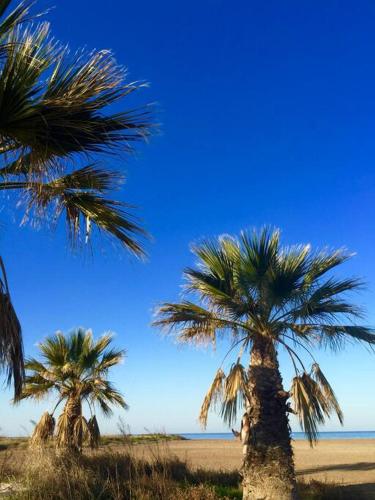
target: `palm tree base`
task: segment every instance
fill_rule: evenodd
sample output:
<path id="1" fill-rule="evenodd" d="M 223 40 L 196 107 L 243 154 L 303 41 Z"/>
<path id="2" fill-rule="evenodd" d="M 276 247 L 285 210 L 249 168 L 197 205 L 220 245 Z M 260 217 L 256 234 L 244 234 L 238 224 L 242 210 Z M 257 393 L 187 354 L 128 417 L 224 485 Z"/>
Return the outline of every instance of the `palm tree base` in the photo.
<path id="1" fill-rule="evenodd" d="M 298 496 L 296 488 L 296 482 L 294 472 L 294 464 L 289 452 L 284 450 L 280 447 L 273 447 L 266 450 L 258 449 L 251 449 L 245 459 L 242 470 L 243 482 L 243 500 L 297 500 Z"/>

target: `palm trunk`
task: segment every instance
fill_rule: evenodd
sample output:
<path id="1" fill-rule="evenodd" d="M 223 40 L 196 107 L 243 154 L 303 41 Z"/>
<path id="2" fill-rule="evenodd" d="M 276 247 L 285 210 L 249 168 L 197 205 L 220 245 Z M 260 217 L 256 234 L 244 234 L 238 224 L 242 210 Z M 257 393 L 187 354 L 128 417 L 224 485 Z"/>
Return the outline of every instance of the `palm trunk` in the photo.
<path id="1" fill-rule="evenodd" d="M 293 455 L 288 417 L 288 410 L 286 402 L 288 396 L 283 389 L 276 351 L 272 342 L 264 339 L 256 339 L 252 348 L 249 372 L 249 400 L 242 423 L 242 436 L 244 459 L 242 471 L 243 477 L 243 499 L 248 500 L 296 500 L 297 497 Z"/>
<path id="2" fill-rule="evenodd" d="M 82 407 L 80 397 L 70 396 L 68 399 L 61 417 L 65 419 L 62 430 L 60 428 L 61 436 L 59 440 L 59 446 L 66 448 L 76 453 L 81 453 L 82 449 L 82 441 L 83 439 L 81 426 L 76 426 L 76 424 L 82 416 Z"/>

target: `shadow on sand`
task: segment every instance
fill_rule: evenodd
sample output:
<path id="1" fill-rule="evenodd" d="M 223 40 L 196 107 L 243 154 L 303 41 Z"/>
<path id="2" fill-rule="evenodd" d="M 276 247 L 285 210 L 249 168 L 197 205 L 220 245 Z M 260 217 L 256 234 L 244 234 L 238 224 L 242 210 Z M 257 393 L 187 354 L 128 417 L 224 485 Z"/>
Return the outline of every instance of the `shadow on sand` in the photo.
<path id="1" fill-rule="evenodd" d="M 342 496 L 344 500 L 375 500 L 375 483 L 366 483 L 364 484 L 360 484 L 344 486 L 341 489 L 343 495 Z"/>
<path id="2" fill-rule="evenodd" d="M 357 462 L 359 463 L 343 464 L 337 464 L 327 465 L 311 468 L 298 470 L 296 475 L 303 475 L 312 474 L 320 472 L 337 471 L 368 471 L 375 470 L 375 462 Z"/>

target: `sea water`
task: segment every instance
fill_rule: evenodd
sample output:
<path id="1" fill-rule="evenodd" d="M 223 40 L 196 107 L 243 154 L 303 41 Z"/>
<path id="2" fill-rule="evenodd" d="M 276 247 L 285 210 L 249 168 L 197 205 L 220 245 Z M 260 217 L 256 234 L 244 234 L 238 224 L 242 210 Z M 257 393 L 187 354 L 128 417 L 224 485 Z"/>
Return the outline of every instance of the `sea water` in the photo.
<path id="1" fill-rule="evenodd" d="M 318 435 L 319 440 L 334 440 L 357 439 L 375 439 L 375 431 L 339 431 L 335 432 L 320 432 Z M 217 440 L 226 440 L 235 439 L 233 433 L 182 433 L 181 436 L 187 439 L 194 440 L 210 439 Z M 292 432 L 292 438 L 295 440 L 302 440 L 306 439 L 305 433 L 301 432 Z"/>

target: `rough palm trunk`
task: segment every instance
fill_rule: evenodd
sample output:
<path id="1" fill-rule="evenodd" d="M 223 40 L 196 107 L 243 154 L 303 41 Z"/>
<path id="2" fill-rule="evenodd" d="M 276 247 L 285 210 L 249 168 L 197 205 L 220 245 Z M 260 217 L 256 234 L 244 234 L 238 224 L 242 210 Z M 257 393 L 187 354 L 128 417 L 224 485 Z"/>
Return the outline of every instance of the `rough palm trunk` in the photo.
<path id="1" fill-rule="evenodd" d="M 71 396 L 68 398 L 62 417 L 66 420 L 63 424 L 63 429 L 61 429 L 62 435 L 60 440 L 60 446 L 79 453 L 82 451 L 82 442 L 83 438 L 82 433 L 82 429 L 80 425 L 80 420 L 82 416 L 82 407 L 80 397 Z"/>
<path id="2" fill-rule="evenodd" d="M 247 500 L 297 500 L 296 484 L 287 405 L 286 401 L 288 396 L 283 389 L 281 375 L 279 369 L 276 351 L 272 342 L 264 339 L 257 339 L 252 348 L 249 372 L 249 400 L 242 423 L 242 436 L 244 459 L 242 472 L 243 476 L 243 498 Z"/>

